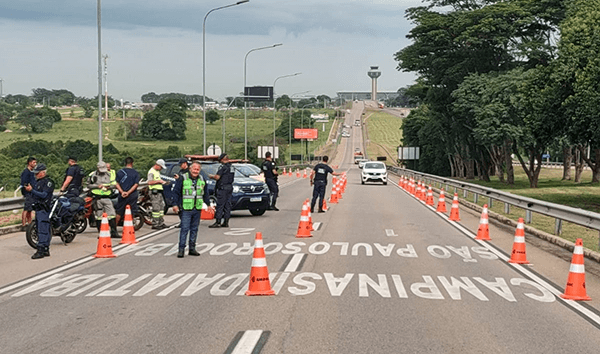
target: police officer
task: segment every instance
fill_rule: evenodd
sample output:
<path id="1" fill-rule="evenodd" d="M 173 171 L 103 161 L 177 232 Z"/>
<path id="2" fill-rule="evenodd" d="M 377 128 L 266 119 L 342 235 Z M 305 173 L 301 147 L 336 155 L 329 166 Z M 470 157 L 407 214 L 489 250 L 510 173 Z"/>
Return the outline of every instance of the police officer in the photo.
<path id="1" fill-rule="evenodd" d="M 20 176 L 21 186 L 21 190 L 22 194 L 25 199 L 24 206 L 22 214 L 22 226 L 23 232 L 26 228 L 26 226 L 32 222 L 33 198 L 32 193 L 27 191 L 25 188 L 28 185 L 35 185 L 36 183 L 35 175 L 32 171 L 36 168 L 37 161 L 34 156 L 27 159 L 27 167 L 23 171 Z"/>
<path id="2" fill-rule="evenodd" d="M 37 252 L 30 258 L 37 259 L 50 256 L 49 248 L 51 236 L 50 231 L 50 224 L 49 215 L 51 207 L 51 202 L 54 190 L 54 182 L 46 175 L 46 167 L 43 163 L 39 163 L 33 171 L 35 175 L 36 181 L 35 186 L 29 185 L 25 186 L 25 189 L 32 194 L 34 201 L 33 209 L 36 211 L 36 217 L 38 237 Z"/>
<path id="3" fill-rule="evenodd" d="M 85 176 L 84 171 L 77 163 L 77 157 L 71 156 L 68 160 L 69 167 L 67 169 L 65 173 L 65 179 L 60 189 L 61 192 L 66 192 L 66 197 L 70 199 L 77 197 L 82 193 L 82 181 Z"/>
<path id="4" fill-rule="evenodd" d="M 125 167 L 118 171 L 116 175 L 116 187 L 119 192 L 116 209 L 116 223 L 119 224 L 120 220 L 123 216 L 127 205 L 130 206 L 132 215 L 137 212 L 138 191 L 137 190 L 139 184 L 140 176 L 138 172 L 133 167 L 134 161 L 132 157 L 127 157 L 125 160 Z"/>
<path id="5" fill-rule="evenodd" d="M 111 197 L 115 188 L 116 182 L 111 181 L 111 177 L 105 162 L 101 161 L 97 163 L 97 170 L 91 174 L 88 179 L 88 187 L 91 191 L 94 197 L 94 208 L 96 212 L 95 216 L 98 224 L 98 229 L 100 229 L 102 217 L 102 213 L 106 213 L 110 228 L 111 237 L 115 238 L 119 237 L 116 224 L 116 212 Z"/>
<path id="6" fill-rule="evenodd" d="M 213 175 L 209 174 L 209 178 L 216 180 L 216 191 L 217 203 L 215 219 L 215 223 L 209 226 L 209 228 L 229 227 L 228 223 L 231 211 L 231 200 L 233 188 L 234 174 L 232 170 L 228 155 L 224 153 L 219 156 L 218 161 L 222 164 L 218 171 Z M 223 224 L 219 221 L 223 218 Z"/>
<path id="7" fill-rule="evenodd" d="M 206 183 L 200 174 L 201 166 L 200 162 L 197 161 L 192 163 L 189 171 L 181 175 L 176 182 L 174 189 L 176 204 L 173 208 L 175 212 L 179 212 L 179 205 L 181 205 L 181 220 L 180 229 L 178 258 L 183 258 L 186 244 L 187 236 L 189 232 L 189 249 L 188 254 L 191 256 L 197 256 L 201 255 L 196 251 L 196 242 L 199 224 L 200 220 L 201 210 L 210 204 L 209 195 L 205 187 Z"/>
<path id="8" fill-rule="evenodd" d="M 175 179 L 177 179 L 184 174 L 189 172 L 189 160 L 188 162 L 187 158 L 181 158 L 178 163 L 180 168 L 178 172 L 174 175 Z"/>
<path id="9" fill-rule="evenodd" d="M 278 195 L 279 190 L 277 181 L 278 175 L 277 169 L 275 165 L 272 160 L 272 156 L 270 151 L 265 152 L 265 160 L 262 165 L 262 169 L 265 179 L 265 181 L 269 189 L 271 196 L 271 201 L 270 210 L 279 211 L 279 210 L 276 206 L 276 202 Z"/>
<path id="10" fill-rule="evenodd" d="M 311 203 L 311 212 L 314 213 L 314 208 L 318 197 L 319 199 L 319 205 L 318 212 L 323 214 L 323 201 L 325 197 L 325 194 L 327 182 L 327 173 L 337 176 L 342 174 L 334 172 L 332 168 L 327 164 L 328 160 L 328 156 L 324 155 L 323 158 L 322 163 L 318 163 L 311 172 L 310 177 L 310 183 L 312 187 L 314 185 L 313 191 L 313 195 Z"/>
<path id="11" fill-rule="evenodd" d="M 163 229 L 167 227 L 164 223 L 164 212 L 165 204 L 162 192 L 163 192 L 163 184 L 167 184 L 167 181 L 163 180 L 160 173 L 162 169 L 166 169 L 166 165 L 164 159 L 158 159 L 152 168 L 148 172 L 147 176 L 150 194 L 150 198 L 152 205 L 152 229 Z"/>

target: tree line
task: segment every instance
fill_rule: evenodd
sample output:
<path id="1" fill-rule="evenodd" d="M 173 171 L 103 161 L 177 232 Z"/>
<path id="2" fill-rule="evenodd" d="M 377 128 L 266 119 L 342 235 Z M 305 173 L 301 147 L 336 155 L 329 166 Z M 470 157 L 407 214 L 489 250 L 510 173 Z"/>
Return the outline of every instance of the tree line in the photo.
<path id="1" fill-rule="evenodd" d="M 600 44 L 596 37 L 600 31 L 600 0 L 505 0 L 425 0 L 426 5 L 408 9 L 405 16 L 415 24 L 407 36 L 413 43 L 394 54 L 399 70 L 418 73 L 416 83 L 409 88 L 409 94 L 420 103 L 403 122 L 403 146 L 420 146 L 420 157 L 417 168 L 425 172 L 471 179 L 476 177 L 487 180 L 493 175 L 508 183 L 514 183 L 513 155 L 528 176 L 530 187 L 537 187 L 543 154 L 550 151 L 559 153 L 565 165 L 563 177 L 569 180 L 572 161 L 576 166 L 575 181 L 580 181 L 584 163 L 592 169 L 592 183 L 600 182 Z"/>

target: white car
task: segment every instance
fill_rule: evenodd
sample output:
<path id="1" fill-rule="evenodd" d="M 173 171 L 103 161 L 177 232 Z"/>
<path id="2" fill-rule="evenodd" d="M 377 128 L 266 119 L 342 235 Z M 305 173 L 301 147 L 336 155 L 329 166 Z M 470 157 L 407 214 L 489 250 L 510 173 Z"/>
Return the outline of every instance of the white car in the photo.
<path id="1" fill-rule="evenodd" d="M 383 162 L 377 161 L 369 161 L 364 164 L 361 174 L 361 183 L 365 185 L 365 182 L 381 182 L 385 185 L 387 185 L 387 181 L 388 175 L 387 171 L 386 166 Z"/>

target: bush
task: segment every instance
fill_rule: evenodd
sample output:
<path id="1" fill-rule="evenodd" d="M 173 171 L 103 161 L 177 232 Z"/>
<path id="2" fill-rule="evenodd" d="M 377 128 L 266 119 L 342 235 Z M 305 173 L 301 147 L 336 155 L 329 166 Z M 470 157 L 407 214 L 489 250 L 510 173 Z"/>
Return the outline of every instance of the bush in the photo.
<path id="1" fill-rule="evenodd" d="M 18 114 L 15 120 L 18 123 L 23 125 L 28 132 L 39 133 L 52 129 L 53 123 L 61 120 L 60 113 L 47 107 L 42 108 L 26 108 Z"/>

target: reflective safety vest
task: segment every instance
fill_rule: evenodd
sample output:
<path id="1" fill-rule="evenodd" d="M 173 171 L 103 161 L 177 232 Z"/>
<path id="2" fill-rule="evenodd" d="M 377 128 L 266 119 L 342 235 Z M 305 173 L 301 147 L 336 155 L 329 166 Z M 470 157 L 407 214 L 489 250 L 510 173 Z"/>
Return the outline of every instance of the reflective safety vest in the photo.
<path id="1" fill-rule="evenodd" d="M 201 210 L 203 205 L 203 195 L 205 183 L 201 176 L 198 176 L 196 183 L 191 179 L 188 173 L 182 175 L 183 179 L 182 198 L 182 206 L 183 210 L 193 210 L 195 205 L 196 210 Z"/>
<path id="2" fill-rule="evenodd" d="M 91 190 L 91 193 L 98 196 L 109 196 L 113 193 L 112 192 L 110 189 L 106 189 L 96 188 Z M 96 172 L 97 171 L 93 171 L 89 176 L 93 178 Z M 112 185 L 113 183 L 112 179 L 108 184 Z M 105 185 L 108 183 L 104 183 Z"/>
<path id="3" fill-rule="evenodd" d="M 160 174 L 161 173 L 153 168 L 151 168 L 148 173 L 149 177 L 149 181 L 150 179 L 150 175 L 152 175 L 152 180 L 161 180 Z M 163 185 L 159 183 L 157 184 L 155 184 L 149 185 L 149 189 L 152 190 L 163 190 Z"/>

